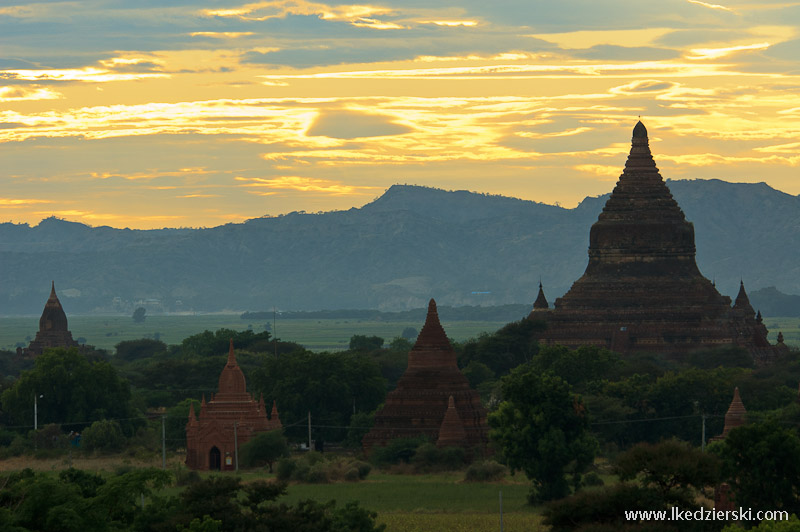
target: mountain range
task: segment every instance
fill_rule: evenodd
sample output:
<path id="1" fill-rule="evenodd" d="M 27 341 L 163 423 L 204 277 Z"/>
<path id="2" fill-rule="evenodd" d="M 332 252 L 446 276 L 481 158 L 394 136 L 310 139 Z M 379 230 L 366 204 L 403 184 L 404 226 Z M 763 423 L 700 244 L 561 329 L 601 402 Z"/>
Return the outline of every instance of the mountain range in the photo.
<path id="1" fill-rule="evenodd" d="M 573 210 L 509 197 L 395 184 L 378 198 L 360 208 L 314 214 L 299 212 L 210 228 L 139 230 L 94 227 L 49 217 L 36 225 L 0 223 L 0 315 L 40 314 L 53 281 L 67 313 L 130 312 L 140 304 L 150 311 L 301 310 L 362 308 L 392 311 L 424 307 L 431 296 L 444 306 L 533 303 L 540 279 L 550 302 L 564 293 L 586 268 L 589 228 L 596 219 L 609 195 L 586 198 Z M 698 266 L 722 293 L 735 297 L 741 279 L 749 291 L 772 286 L 784 294 L 800 294 L 800 197 L 780 192 L 763 183 L 747 184 L 710 180 L 667 181 L 670 190 L 695 228 Z"/>

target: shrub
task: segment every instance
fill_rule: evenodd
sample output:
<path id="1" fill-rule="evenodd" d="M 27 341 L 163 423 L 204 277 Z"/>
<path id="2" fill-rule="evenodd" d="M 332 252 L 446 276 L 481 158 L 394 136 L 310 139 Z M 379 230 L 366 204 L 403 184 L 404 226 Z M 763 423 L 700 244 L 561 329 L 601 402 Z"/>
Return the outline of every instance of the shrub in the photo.
<path id="1" fill-rule="evenodd" d="M 36 449 L 60 449 L 65 448 L 68 444 L 67 440 L 63 433 L 62 433 L 60 425 L 54 424 L 49 424 L 32 433 Z"/>
<path id="2" fill-rule="evenodd" d="M 489 482 L 502 480 L 507 475 L 507 468 L 503 465 L 496 462 L 487 460 L 488 461 L 479 462 L 471 464 L 466 471 L 465 476 L 465 481 L 470 482 Z"/>
<path id="3" fill-rule="evenodd" d="M 125 439 L 120 424 L 114 420 L 102 420 L 94 422 L 89 428 L 85 429 L 81 437 L 81 446 L 89 451 L 111 452 L 120 451 L 125 444 Z"/>
<path id="4" fill-rule="evenodd" d="M 175 482 L 176 480 L 176 486 L 183 487 L 188 486 L 200 481 L 201 477 L 197 471 L 188 469 L 184 466 L 179 466 L 174 469 Z"/>
<path id="5" fill-rule="evenodd" d="M 280 430 L 273 430 L 266 432 L 258 433 L 241 447 L 240 453 L 242 462 L 245 467 L 253 467 L 267 465 L 269 466 L 269 471 L 273 473 L 273 464 L 276 460 L 289 455 L 289 449 L 286 439 Z"/>
<path id="6" fill-rule="evenodd" d="M 284 458 L 279 460 L 276 467 L 276 475 L 278 479 L 285 482 L 291 479 L 297 467 L 297 463 L 294 459 L 290 458 Z"/>
<path id="7" fill-rule="evenodd" d="M 276 467 L 278 479 L 285 482 L 290 480 L 298 482 L 313 483 L 323 483 L 341 481 L 355 481 L 365 479 L 371 470 L 370 464 L 355 459 L 338 457 L 326 460 L 317 453 L 309 453 L 297 458 L 286 458 L 279 461 Z"/>
<path id="8" fill-rule="evenodd" d="M 401 463 L 409 463 L 416 452 L 417 448 L 428 440 L 423 437 L 415 438 L 399 438 L 392 440 L 385 446 L 378 446 L 373 448 L 370 459 L 375 465 L 382 466 Z"/>
<path id="9" fill-rule="evenodd" d="M 586 474 L 582 479 L 585 486 L 603 486 L 604 482 L 600 476 L 595 472 L 592 471 Z"/>
<path id="10" fill-rule="evenodd" d="M 465 452 L 463 448 L 457 447 L 453 447 L 439 448 L 430 443 L 422 443 L 416 450 L 412 460 L 416 472 L 446 471 L 450 471 L 459 469 L 463 467 L 465 462 Z"/>

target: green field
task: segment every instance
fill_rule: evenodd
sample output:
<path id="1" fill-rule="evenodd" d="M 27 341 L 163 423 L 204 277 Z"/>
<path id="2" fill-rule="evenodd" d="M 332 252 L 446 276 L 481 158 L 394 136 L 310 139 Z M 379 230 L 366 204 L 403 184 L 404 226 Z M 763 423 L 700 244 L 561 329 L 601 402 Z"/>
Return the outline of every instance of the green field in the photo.
<path id="1" fill-rule="evenodd" d="M 388 532 L 459 531 L 495 531 L 500 529 L 499 498 L 502 490 L 504 531 L 524 531 L 537 530 L 541 525 L 538 510 L 527 505 L 526 500 L 529 484 L 522 474 L 512 477 L 501 483 L 463 483 L 463 472 L 422 475 L 402 475 L 373 472 L 365 481 L 354 483 L 320 484 L 292 484 L 282 501 L 291 503 L 310 498 L 322 502 L 333 499 L 339 504 L 357 500 L 362 506 L 378 513 L 378 523 L 386 523 Z"/>
<path id="2" fill-rule="evenodd" d="M 267 321 L 242 320 L 238 314 L 199 314 L 195 315 L 149 315 L 143 324 L 134 323 L 130 316 L 69 316 L 69 326 L 75 339 L 85 338 L 86 342 L 99 348 L 112 350 L 117 343 L 126 340 L 157 337 L 168 344 L 179 344 L 184 338 L 208 329 L 213 331 L 222 328 L 244 330 L 252 327 L 255 332 L 263 331 Z M 278 317 L 275 324 L 278 338 L 285 341 L 293 341 L 315 351 L 347 349 L 350 337 L 356 334 L 382 336 L 387 342 L 401 334 L 404 328 L 412 327 L 419 331 L 423 324 L 418 322 L 398 321 L 378 321 L 349 319 L 290 319 L 282 320 Z M 38 317 L 0 317 L 0 349 L 13 350 L 18 343 L 27 344 L 35 335 L 38 328 Z M 450 338 L 461 341 L 477 336 L 483 332 L 493 332 L 503 326 L 504 322 L 484 321 L 442 321 L 443 326 Z M 800 318 L 792 317 L 765 318 L 765 324 L 770 331 L 769 340 L 775 343 L 778 331 L 783 332 L 786 344 L 800 348 Z"/>
<path id="3" fill-rule="evenodd" d="M 85 338 L 86 343 L 100 348 L 112 350 L 120 341 L 156 337 L 168 344 L 179 344 L 184 338 L 208 329 L 213 331 L 222 328 L 244 330 L 252 327 L 257 333 L 264 330 L 267 321 L 242 320 L 238 314 L 199 314 L 195 315 L 158 315 L 148 316 L 143 324 L 134 323 L 130 316 L 69 316 L 69 326 L 75 339 Z M 347 349 L 351 337 L 355 334 L 384 337 L 387 342 L 400 335 L 405 327 L 412 327 L 419 331 L 424 323 L 325 319 L 300 319 L 282 320 L 278 317 L 275 324 L 278 338 L 285 341 L 293 341 L 313 350 Z M 2 317 L 0 321 L 0 349 L 14 349 L 18 343 L 27 344 L 35 335 L 38 328 L 38 317 Z M 462 341 L 484 332 L 493 332 L 506 324 L 501 322 L 442 321 L 443 326 L 451 338 Z"/>

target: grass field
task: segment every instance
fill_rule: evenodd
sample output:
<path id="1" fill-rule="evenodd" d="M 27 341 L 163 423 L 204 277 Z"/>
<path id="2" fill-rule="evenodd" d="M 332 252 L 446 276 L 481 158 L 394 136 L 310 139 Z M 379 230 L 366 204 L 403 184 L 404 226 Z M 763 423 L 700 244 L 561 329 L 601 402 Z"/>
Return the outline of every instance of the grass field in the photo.
<path id="1" fill-rule="evenodd" d="M 156 337 L 168 344 L 178 344 L 185 338 L 208 329 L 213 331 L 222 328 L 245 330 L 251 327 L 257 332 L 263 331 L 267 322 L 242 320 L 238 314 L 201 314 L 197 315 L 158 315 L 148 316 L 143 324 L 134 323 L 130 316 L 69 316 L 69 326 L 75 339 L 85 338 L 87 343 L 99 348 L 112 350 L 120 341 Z M 357 334 L 370 336 L 375 335 L 385 338 L 388 343 L 393 337 L 400 336 L 404 328 L 412 327 L 419 331 L 424 323 L 325 319 L 321 320 L 282 320 L 278 317 L 275 328 L 280 340 L 296 342 L 313 350 L 347 349 L 351 336 Z M 0 317 L 0 349 L 14 349 L 18 343 L 27 344 L 35 335 L 38 328 L 38 317 Z M 451 338 L 461 341 L 476 336 L 482 332 L 493 332 L 506 324 L 501 322 L 442 321 L 443 326 Z"/>
<path id="2" fill-rule="evenodd" d="M 326 484 L 291 484 L 280 502 L 293 503 L 307 498 L 322 502 L 336 500 L 338 506 L 353 501 L 378 514 L 377 522 L 387 524 L 387 532 L 423 532 L 432 531 L 455 532 L 493 532 L 500 529 L 500 493 L 502 490 L 504 530 L 509 532 L 547 530 L 541 523 L 540 509 L 528 506 L 525 500 L 529 485 L 523 475 L 508 477 L 502 482 L 482 483 L 463 483 L 463 472 L 444 473 L 425 475 L 390 474 L 374 471 L 363 481 Z M 27 467 L 40 471 L 58 472 L 71 466 L 89 471 L 110 472 L 121 466 L 148 467 L 161 467 L 161 455 L 144 460 L 115 456 L 90 458 L 78 455 L 73 459 L 66 458 L 40 459 L 20 457 L 0 461 L 0 472 L 17 471 Z M 273 476 L 260 472 L 243 472 L 242 477 L 245 482 Z M 169 454 L 168 469 L 179 467 L 183 459 L 183 455 Z M 180 488 L 166 488 L 164 494 L 177 494 Z"/>
<path id="3" fill-rule="evenodd" d="M 372 472 L 365 481 L 354 483 L 324 484 L 302 484 L 290 485 L 287 496 L 282 499 L 289 503 L 309 498 L 322 502 L 334 499 L 339 504 L 357 500 L 362 506 L 378 513 L 378 522 L 386 524 L 388 532 L 459 531 L 498 531 L 500 523 L 500 494 L 502 490 L 504 531 L 537 531 L 542 524 L 538 509 L 526 505 L 526 496 L 529 486 L 523 476 L 510 477 L 502 483 L 464 483 L 462 472 L 425 475 L 399 475 Z"/>
<path id="4" fill-rule="evenodd" d="M 255 332 L 264 331 L 266 321 L 242 320 L 238 314 L 200 314 L 196 315 L 158 315 L 148 316 L 143 324 L 135 324 L 130 316 L 69 316 L 69 326 L 75 339 L 85 338 L 87 343 L 99 348 L 112 350 L 116 344 L 122 341 L 156 336 L 167 344 L 178 344 L 185 338 L 208 329 L 213 331 L 222 328 L 244 330 L 252 327 Z M 400 335 L 405 327 L 412 327 L 419 331 L 423 324 L 416 322 L 402 322 L 332 319 L 300 319 L 282 320 L 278 318 L 276 324 L 277 335 L 281 340 L 296 342 L 314 351 L 347 349 L 350 337 L 356 334 L 371 336 L 376 335 L 386 339 L 387 343 L 393 338 Z M 27 345 L 38 329 L 38 317 L 2 317 L 0 321 L 0 349 L 13 350 L 19 342 Z M 459 341 L 478 336 L 482 332 L 493 332 L 502 327 L 505 322 L 443 321 L 442 325 L 450 337 Z M 800 347 L 800 318 L 789 317 L 765 318 L 765 324 L 770 331 L 769 338 L 772 343 L 776 341 L 778 331 L 783 332 L 786 343 L 791 346 Z"/>

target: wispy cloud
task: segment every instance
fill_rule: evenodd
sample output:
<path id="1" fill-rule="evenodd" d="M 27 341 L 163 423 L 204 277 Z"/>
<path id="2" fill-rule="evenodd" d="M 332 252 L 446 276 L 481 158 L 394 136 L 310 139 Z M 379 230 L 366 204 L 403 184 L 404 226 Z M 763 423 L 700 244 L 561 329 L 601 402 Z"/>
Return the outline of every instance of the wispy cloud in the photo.
<path id="1" fill-rule="evenodd" d="M 699 0 L 685 0 L 689 3 L 716 10 L 720 10 L 734 13 L 736 12 L 732 9 L 722 5 L 703 2 Z"/>
<path id="2" fill-rule="evenodd" d="M 8 198 L 0 197 L 0 206 L 5 208 L 22 207 L 31 205 L 40 204 L 55 203 L 51 200 L 41 199 L 26 198 L 28 199 Z"/>
<path id="3" fill-rule="evenodd" d="M 373 194 L 382 187 L 368 186 L 357 186 L 344 184 L 340 181 L 336 181 L 316 178 L 297 176 L 281 176 L 273 178 L 254 178 L 236 177 L 236 180 L 243 183 L 239 186 L 247 187 L 297 191 L 302 192 L 322 193 L 332 195 L 366 195 Z"/>

